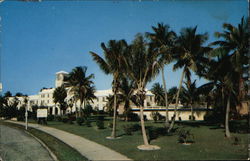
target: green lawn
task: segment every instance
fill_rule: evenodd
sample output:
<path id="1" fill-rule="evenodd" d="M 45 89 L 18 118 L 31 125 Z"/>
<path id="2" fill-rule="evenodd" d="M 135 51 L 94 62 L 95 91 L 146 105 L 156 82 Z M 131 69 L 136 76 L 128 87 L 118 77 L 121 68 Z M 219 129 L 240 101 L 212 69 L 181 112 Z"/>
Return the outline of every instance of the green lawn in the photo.
<path id="1" fill-rule="evenodd" d="M 105 129 L 99 130 L 96 127 L 94 122 L 92 123 L 92 127 L 81 126 L 74 124 L 70 124 L 59 122 L 51 121 L 53 122 L 48 122 L 48 127 L 49 126 L 82 136 L 88 139 L 104 145 L 133 159 L 139 160 L 143 159 L 152 160 L 191 160 L 195 159 L 199 160 L 210 159 L 221 159 L 225 160 L 234 159 L 247 159 L 248 155 L 247 146 L 248 148 L 248 141 L 247 134 L 232 133 L 232 137 L 237 136 L 240 140 L 239 145 L 233 145 L 234 140 L 224 138 L 224 134 L 223 129 L 219 128 L 215 126 L 208 126 L 204 125 L 194 126 L 196 123 L 191 125 L 185 124 L 179 124 L 177 129 L 190 129 L 194 135 L 195 139 L 195 143 L 191 145 L 185 145 L 179 144 L 177 140 L 178 138 L 177 134 L 170 136 L 159 136 L 158 138 L 151 141 L 151 144 L 157 145 L 161 147 L 161 149 L 157 151 L 141 151 L 136 148 L 137 146 L 142 144 L 142 137 L 140 131 L 134 132 L 132 136 L 125 135 L 121 127 L 126 124 L 134 124 L 139 122 L 128 122 L 118 121 L 118 127 L 117 134 L 121 136 L 121 139 L 113 140 L 108 140 L 105 138 L 111 134 L 111 129 L 107 127 L 109 121 L 105 121 Z M 163 127 L 163 123 L 155 123 L 147 121 L 146 126 Z"/>
<path id="2" fill-rule="evenodd" d="M 80 161 L 89 160 L 83 156 L 78 152 L 74 149 L 52 136 L 48 134 L 41 131 L 37 130 L 33 128 L 29 128 L 28 131 L 29 132 L 38 138 L 47 145 L 50 150 L 56 155 L 59 161 Z M 24 130 L 24 127 L 20 125 L 4 122 L 1 121 L 0 123 L 11 127 L 21 129 L 19 130 Z"/>

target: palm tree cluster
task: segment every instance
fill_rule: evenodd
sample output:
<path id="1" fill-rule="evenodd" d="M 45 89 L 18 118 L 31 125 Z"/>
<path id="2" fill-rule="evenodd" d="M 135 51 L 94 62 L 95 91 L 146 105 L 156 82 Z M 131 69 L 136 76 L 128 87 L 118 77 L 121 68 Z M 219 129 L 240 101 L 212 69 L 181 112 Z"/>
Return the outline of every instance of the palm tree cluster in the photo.
<path id="1" fill-rule="evenodd" d="M 74 104 L 75 104 L 76 112 L 76 117 L 80 117 L 81 115 L 81 109 L 82 109 L 91 101 L 96 98 L 94 94 L 95 90 L 92 79 L 94 78 L 94 77 L 93 73 L 87 76 L 87 67 L 83 66 L 84 67 L 78 66 L 73 69 L 69 74 L 69 75 L 65 76 L 63 85 L 59 87 L 57 87 L 53 93 L 53 97 L 55 106 L 58 102 L 60 106 L 60 110 L 62 110 L 65 115 L 65 111 L 68 107 L 72 108 Z M 77 104 L 78 100 L 80 102 L 80 106 L 78 109 Z M 66 100 L 67 96 L 71 96 L 67 102 Z M 72 110 L 71 108 L 71 112 L 72 112 Z"/>
<path id="2" fill-rule="evenodd" d="M 103 50 L 103 56 L 94 52 L 90 52 L 93 59 L 104 73 L 112 75 L 113 79 L 112 85 L 113 89 L 113 107 L 114 111 L 113 118 L 113 128 L 111 137 L 116 138 L 116 115 L 119 102 L 118 95 L 122 94 L 125 108 L 129 109 L 129 102 L 133 101 L 136 105 L 140 107 L 140 119 L 144 144 L 149 145 L 144 124 L 143 114 L 145 95 L 146 94 L 145 87 L 151 81 L 160 73 L 162 76 L 163 90 L 161 84 L 155 84 L 154 89 L 154 93 L 161 93 L 155 97 L 158 104 L 166 107 L 166 127 L 169 133 L 173 129 L 181 90 L 183 90 L 184 99 L 192 108 L 195 101 L 197 101 L 200 94 L 211 96 L 220 93 L 222 96 L 222 109 L 226 109 L 225 115 L 226 135 L 228 138 L 230 136 L 228 127 L 229 113 L 231 105 L 237 106 L 245 97 L 245 83 L 244 76 L 245 70 L 249 68 L 249 63 L 247 60 L 249 32 L 246 19 L 242 18 L 241 23 L 237 26 L 226 24 L 223 25 L 224 30 L 222 33 L 216 32 L 215 34 L 220 40 L 211 43 L 207 46 L 208 33 L 197 33 L 197 26 L 193 27 L 183 28 L 179 34 L 175 33 L 169 26 L 159 22 L 157 25 L 152 27 L 153 32 L 147 32 L 144 34 L 137 34 L 134 40 L 129 44 L 124 40 L 111 40 L 106 44 L 101 42 L 101 47 Z M 169 100 L 166 85 L 164 67 L 173 62 L 173 70 L 181 69 L 182 73 L 177 92 L 172 98 L 175 100 L 174 116 L 170 124 L 168 113 Z M 196 89 L 196 81 L 191 80 L 191 73 L 212 81 Z M 185 88 L 183 88 L 183 82 L 185 78 Z M 192 118 L 193 116 L 193 107 L 192 110 Z"/>
<path id="3" fill-rule="evenodd" d="M 76 117 L 80 117 L 82 114 L 82 113 L 81 109 L 85 108 L 86 105 L 89 104 L 90 100 L 92 103 L 94 98 L 95 99 L 96 98 L 94 94 L 95 90 L 95 86 L 92 84 L 94 84 L 92 80 L 94 78 L 94 74 L 87 75 L 87 67 L 85 66 L 77 66 L 79 67 L 75 67 L 69 74 L 69 75 L 64 78 L 64 86 L 68 89 L 67 92 L 68 94 L 72 96 L 71 100 L 73 100 L 75 104 Z M 78 109 L 77 104 L 78 100 L 80 102 L 80 106 Z"/>

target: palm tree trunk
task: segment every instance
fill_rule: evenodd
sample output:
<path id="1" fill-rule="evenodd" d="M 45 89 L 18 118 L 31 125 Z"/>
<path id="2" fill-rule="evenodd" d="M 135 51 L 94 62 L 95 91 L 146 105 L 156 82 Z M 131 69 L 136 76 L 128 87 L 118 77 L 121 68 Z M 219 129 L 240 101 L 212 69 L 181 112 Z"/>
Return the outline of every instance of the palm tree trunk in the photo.
<path id="1" fill-rule="evenodd" d="M 111 136 L 112 138 L 116 138 L 116 114 L 117 108 L 116 110 L 117 104 L 117 92 L 116 94 L 117 89 L 115 88 L 117 88 L 116 84 L 116 80 L 114 80 L 114 86 L 115 84 L 114 91 L 114 106 L 113 121 L 113 126 Z"/>
<path id="2" fill-rule="evenodd" d="M 164 67 L 161 68 L 162 78 L 164 90 L 165 98 L 166 113 L 165 127 L 168 128 L 169 128 L 169 121 L 168 108 L 169 104 L 168 103 L 168 98 L 166 84 L 164 73 Z"/>
<path id="3" fill-rule="evenodd" d="M 193 103 L 191 103 L 191 104 L 191 119 L 193 122 L 194 118 L 193 105 Z"/>
<path id="4" fill-rule="evenodd" d="M 185 68 L 184 66 L 182 73 L 179 85 L 179 88 L 177 92 L 175 106 L 173 118 L 169 128 L 168 131 L 169 133 L 171 131 L 174 125 L 175 121 L 175 120 L 177 109 L 179 98 L 180 91 L 182 86 L 183 79 L 184 79 L 185 72 Z"/>
<path id="5" fill-rule="evenodd" d="M 226 113 L 225 124 L 225 135 L 228 139 L 230 136 L 229 123 L 229 119 L 230 105 L 230 96 L 229 94 L 227 101 Z"/>
<path id="6" fill-rule="evenodd" d="M 141 125 L 142 133 L 143 137 L 144 145 L 149 145 L 146 132 L 145 128 L 144 119 L 143 111 L 143 107 L 141 104 L 140 109 L 140 117 Z"/>

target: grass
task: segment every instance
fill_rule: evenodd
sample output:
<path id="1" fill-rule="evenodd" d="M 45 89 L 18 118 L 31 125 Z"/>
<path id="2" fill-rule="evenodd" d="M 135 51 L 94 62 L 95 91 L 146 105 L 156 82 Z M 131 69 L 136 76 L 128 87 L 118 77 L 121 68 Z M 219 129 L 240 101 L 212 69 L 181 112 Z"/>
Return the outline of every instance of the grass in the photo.
<path id="1" fill-rule="evenodd" d="M 216 126 L 210 126 L 201 124 L 197 124 L 196 122 L 189 124 L 180 124 L 176 126 L 179 129 L 186 129 L 190 130 L 194 134 L 195 142 L 194 144 L 187 146 L 178 143 L 178 138 L 177 134 L 170 136 L 161 136 L 154 140 L 151 140 L 151 144 L 157 145 L 161 147 L 161 149 L 157 151 L 141 151 L 137 149 L 137 146 L 143 144 L 142 140 L 141 131 L 134 132 L 132 136 L 125 135 L 121 127 L 126 124 L 134 124 L 140 122 L 130 122 L 118 121 L 117 134 L 122 139 L 112 140 L 107 140 L 106 137 L 111 135 L 111 129 L 106 125 L 112 120 L 105 120 L 105 129 L 99 130 L 96 127 L 95 123 L 92 123 L 93 127 L 81 126 L 74 124 L 66 124 L 66 123 L 51 121 L 53 122 L 48 122 L 48 126 L 52 127 L 72 133 L 86 138 L 108 147 L 135 160 L 141 160 L 143 159 L 152 160 L 208 160 L 212 159 L 219 160 L 219 159 L 228 160 L 235 159 L 233 160 L 247 159 L 248 155 L 247 146 L 248 148 L 248 134 L 232 133 L 232 140 L 224 137 L 224 129 L 219 128 Z M 163 123 L 155 123 L 147 121 L 145 126 L 163 127 Z M 240 140 L 239 145 L 233 145 L 233 138 L 237 136 Z"/>
<path id="2" fill-rule="evenodd" d="M 50 150 L 56 155 L 59 161 L 80 161 L 89 160 L 83 156 L 78 152 L 74 149 L 69 146 L 56 138 L 48 134 L 41 131 L 37 130 L 33 128 L 29 128 L 28 131 L 28 132 L 32 134 L 38 138 L 44 143 L 45 143 Z M 19 130 L 24 130 L 24 127 L 20 125 L 4 122 L 1 121 L 0 124 L 3 124 L 11 127 L 21 129 Z"/>

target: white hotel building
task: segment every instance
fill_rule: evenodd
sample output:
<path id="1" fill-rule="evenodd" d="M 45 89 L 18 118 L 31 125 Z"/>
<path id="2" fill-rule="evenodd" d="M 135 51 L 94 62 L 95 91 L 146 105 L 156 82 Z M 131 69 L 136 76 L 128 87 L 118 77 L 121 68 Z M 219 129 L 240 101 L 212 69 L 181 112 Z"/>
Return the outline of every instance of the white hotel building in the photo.
<path id="1" fill-rule="evenodd" d="M 64 71 L 56 72 L 55 88 L 44 89 L 41 89 L 39 93 L 36 95 L 32 95 L 28 96 L 28 110 L 30 111 L 32 110 L 32 106 L 36 105 L 39 106 L 44 106 L 48 107 L 48 113 L 54 115 L 60 115 L 59 103 L 55 105 L 55 104 L 53 100 L 53 93 L 56 87 L 57 87 L 61 86 L 64 82 L 63 81 L 64 78 L 68 73 Z M 93 100 L 93 104 L 91 101 L 90 104 L 94 109 L 105 110 L 108 96 L 113 94 L 112 89 L 107 89 L 109 90 L 97 90 L 95 93 L 96 99 Z M 151 92 L 147 90 L 146 94 L 146 98 L 144 104 L 145 107 L 150 106 L 155 106 L 154 96 Z M 21 97 L 17 97 L 20 101 L 18 107 L 21 107 L 23 104 L 23 98 Z M 69 102 L 72 97 L 72 95 L 68 95 L 65 101 Z M 75 109 L 75 105 L 73 102 L 72 112 L 74 112 L 76 108 Z M 80 107 L 80 103 L 79 101 L 75 104 L 78 108 Z M 70 112 L 72 108 L 68 108 L 65 112 Z M 120 107 L 119 109 L 119 113 L 122 113 L 123 111 Z M 12 102 L 13 97 L 8 100 Z"/>

